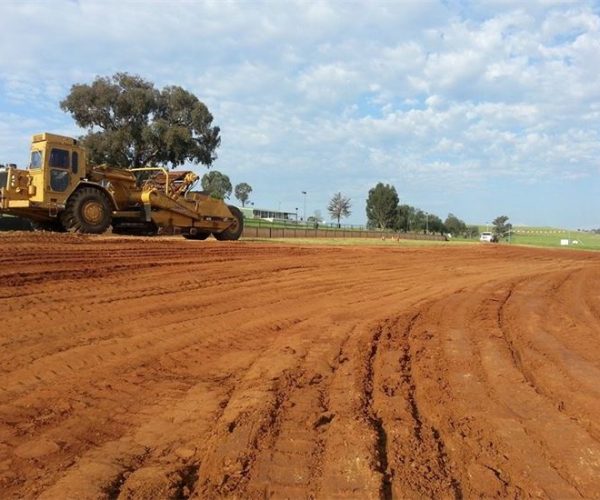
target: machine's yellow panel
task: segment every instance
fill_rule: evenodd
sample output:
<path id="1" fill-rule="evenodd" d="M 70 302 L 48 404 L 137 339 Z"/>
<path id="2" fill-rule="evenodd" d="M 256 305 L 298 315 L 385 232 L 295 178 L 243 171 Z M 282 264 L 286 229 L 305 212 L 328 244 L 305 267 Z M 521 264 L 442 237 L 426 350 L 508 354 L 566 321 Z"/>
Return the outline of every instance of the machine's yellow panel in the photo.
<path id="1" fill-rule="evenodd" d="M 68 145 L 74 145 L 78 142 L 74 139 L 69 137 L 48 133 L 41 133 L 33 135 L 32 142 L 34 143 L 39 142 L 48 141 L 59 144 Z"/>

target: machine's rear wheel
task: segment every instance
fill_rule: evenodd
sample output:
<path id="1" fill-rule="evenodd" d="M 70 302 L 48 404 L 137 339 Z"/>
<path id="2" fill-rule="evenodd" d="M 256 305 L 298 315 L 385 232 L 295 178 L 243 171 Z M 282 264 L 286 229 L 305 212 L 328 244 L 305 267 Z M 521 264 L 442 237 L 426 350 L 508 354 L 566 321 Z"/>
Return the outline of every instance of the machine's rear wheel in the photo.
<path id="1" fill-rule="evenodd" d="M 110 202 L 106 194 L 99 190 L 91 187 L 85 187 L 78 190 L 71 195 L 61 216 L 61 221 L 66 230 L 74 232 L 97 234 L 105 232 L 111 224 L 111 207 Z"/>
<path id="2" fill-rule="evenodd" d="M 207 231 L 198 231 L 194 234 L 190 234 L 190 233 L 183 234 L 184 238 L 192 240 L 203 240 L 207 239 L 210 235 L 211 233 Z"/>
<path id="3" fill-rule="evenodd" d="M 243 232 L 243 214 L 237 207 L 229 205 L 228 207 L 234 218 L 234 222 L 226 230 L 219 233 L 213 233 L 215 238 L 220 241 L 233 240 L 238 240 Z"/>

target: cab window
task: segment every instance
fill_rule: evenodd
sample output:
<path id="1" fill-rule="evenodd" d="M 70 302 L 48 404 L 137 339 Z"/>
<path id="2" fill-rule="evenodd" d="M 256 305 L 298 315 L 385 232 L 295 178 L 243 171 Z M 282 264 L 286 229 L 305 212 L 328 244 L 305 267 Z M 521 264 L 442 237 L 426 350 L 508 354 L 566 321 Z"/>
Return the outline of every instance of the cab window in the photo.
<path id="1" fill-rule="evenodd" d="M 73 173 L 76 174 L 77 174 L 78 170 L 78 154 L 77 152 L 73 152 L 71 156 L 71 168 Z"/>
<path id="2" fill-rule="evenodd" d="M 42 164 L 42 152 L 40 151 L 32 151 L 31 154 L 30 166 L 29 167 L 30 169 L 34 169 L 41 168 Z"/>
<path id="3" fill-rule="evenodd" d="M 69 169 L 69 151 L 65 150 L 53 148 L 50 154 L 50 167 L 56 168 L 60 168 Z"/>
<path id="4" fill-rule="evenodd" d="M 50 186 L 52 190 L 56 192 L 65 192 L 69 185 L 69 175 L 68 171 L 55 169 L 51 169 L 50 172 Z"/>

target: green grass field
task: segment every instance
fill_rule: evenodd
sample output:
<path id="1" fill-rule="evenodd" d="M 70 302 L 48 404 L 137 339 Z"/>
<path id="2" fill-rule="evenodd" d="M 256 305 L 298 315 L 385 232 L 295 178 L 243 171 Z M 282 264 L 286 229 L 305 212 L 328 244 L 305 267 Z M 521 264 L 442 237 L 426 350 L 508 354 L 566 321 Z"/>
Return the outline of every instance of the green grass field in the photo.
<path id="1" fill-rule="evenodd" d="M 600 250 L 600 235 L 587 232 L 548 227 L 514 226 L 510 244 L 544 247 L 551 247 L 577 249 L 596 250 Z M 479 226 L 480 231 L 491 231 L 491 226 Z M 561 246 L 561 240 L 568 239 L 571 243 L 567 246 Z M 509 243 L 503 240 L 503 244 Z"/>
<path id="2" fill-rule="evenodd" d="M 600 235 L 587 232 L 573 231 L 555 228 L 533 227 L 515 227 L 511 242 L 515 244 L 548 247 L 555 247 L 577 249 L 600 250 Z M 568 239 L 571 243 L 567 246 L 561 246 L 561 239 Z"/>

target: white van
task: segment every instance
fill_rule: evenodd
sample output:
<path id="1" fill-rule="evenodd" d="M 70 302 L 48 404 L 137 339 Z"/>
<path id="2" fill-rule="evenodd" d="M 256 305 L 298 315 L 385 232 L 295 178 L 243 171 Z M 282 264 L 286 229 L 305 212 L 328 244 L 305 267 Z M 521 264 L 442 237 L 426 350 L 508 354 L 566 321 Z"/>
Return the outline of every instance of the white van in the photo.
<path id="1" fill-rule="evenodd" d="M 493 234 L 490 232 L 482 232 L 480 236 L 480 241 L 483 242 L 493 242 L 494 240 Z"/>

